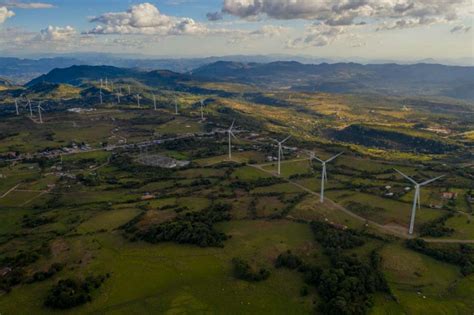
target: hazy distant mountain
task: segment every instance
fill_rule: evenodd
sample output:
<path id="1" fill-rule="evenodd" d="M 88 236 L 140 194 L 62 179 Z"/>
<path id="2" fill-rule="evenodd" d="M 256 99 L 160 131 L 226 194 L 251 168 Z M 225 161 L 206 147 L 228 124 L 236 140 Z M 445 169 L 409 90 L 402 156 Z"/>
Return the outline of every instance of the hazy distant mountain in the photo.
<path id="1" fill-rule="evenodd" d="M 185 74 L 181 74 L 166 70 L 144 71 L 133 69 L 121 68 L 109 66 L 73 66 L 62 69 L 55 69 L 44 75 L 42 75 L 26 84 L 26 86 L 31 87 L 43 82 L 50 83 L 60 84 L 80 85 L 92 81 L 98 82 L 100 79 L 117 80 L 136 80 L 146 84 L 157 85 L 174 85 L 178 82 L 189 80 L 191 77 Z"/>
<path id="2" fill-rule="evenodd" d="M 192 70 L 191 74 L 195 77 L 211 80 L 248 83 L 267 88 L 283 88 L 304 91 L 344 92 L 359 93 L 357 92 L 381 93 L 391 95 L 424 95 L 447 96 L 472 100 L 474 87 L 474 67 L 447 66 L 434 64 L 425 64 L 403 65 L 394 64 L 366 65 L 352 63 L 322 64 L 316 65 L 293 62 L 249 63 L 227 62 L 221 61 Z"/>

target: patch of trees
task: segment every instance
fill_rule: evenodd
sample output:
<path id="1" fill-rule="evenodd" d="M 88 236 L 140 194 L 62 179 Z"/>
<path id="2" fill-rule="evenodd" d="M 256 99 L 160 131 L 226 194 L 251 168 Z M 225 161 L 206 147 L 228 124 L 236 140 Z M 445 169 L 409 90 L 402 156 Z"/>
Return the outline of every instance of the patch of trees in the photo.
<path id="1" fill-rule="evenodd" d="M 466 276 L 474 273 L 474 248 L 466 244 L 461 244 L 456 248 L 438 248 L 430 247 L 427 242 L 422 239 L 413 239 L 405 241 L 406 246 L 411 249 L 431 257 L 435 259 L 456 265 L 461 266 L 461 273 Z"/>
<path id="2" fill-rule="evenodd" d="M 303 263 L 302 259 L 298 256 L 294 254 L 289 250 L 288 251 L 279 255 L 275 263 L 275 267 L 279 268 L 284 267 L 288 268 L 289 269 L 296 269 L 303 265 Z"/>
<path id="3" fill-rule="evenodd" d="M 27 228 L 33 228 L 54 222 L 54 218 L 41 216 L 33 216 L 25 215 L 22 220 L 22 227 Z"/>
<path id="4" fill-rule="evenodd" d="M 285 181 L 284 179 L 275 177 L 268 177 L 266 178 L 261 178 L 251 181 L 235 181 L 230 184 L 230 187 L 234 189 L 243 189 L 247 191 L 260 187 L 266 187 L 271 186 L 277 184 L 284 183 Z"/>
<path id="5" fill-rule="evenodd" d="M 324 222 L 312 221 L 310 225 L 314 235 L 316 239 L 324 248 L 329 249 L 349 249 L 357 247 L 362 245 L 365 243 L 362 236 L 357 232 L 353 230 L 349 229 L 344 230 L 336 228 L 329 224 Z"/>
<path id="6" fill-rule="evenodd" d="M 353 143 L 369 147 L 377 147 L 385 149 L 394 149 L 408 151 L 415 149 L 418 153 L 437 154 L 442 154 L 456 150 L 459 148 L 457 145 L 445 143 L 445 142 L 394 131 L 381 129 L 362 125 L 352 125 L 340 131 L 333 131 L 332 136 L 335 140 L 346 142 Z"/>
<path id="7" fill-rule="evenodd" d="M 45 299 L 44 304 L 47 307 L 57 309 L 68 309 L 91 301 L 93 299 L 91 295 L 94 290 L 98 289 L 109 276 L 110 275 L 101 275 L 97 276 L 87 276 L 84 280 L 70 279 L 59 280 L 49 291 Z"/>
<path id="8" fill-rule="evenodd" d="M 7 292 L 10 292 L 12 287 L 21 283 L 24 281 L 26 274 L 24 267 L 36 262 L 39 258 L 38 252 L 31 252 L 21 252 L 15 256 L 9 257 L 3 257 L 0 261 L 0 266 L 2 267 L 9 268 L 9 272 L 7 272 L 4 276 L 0 278 L 0 290 Z"/>
<path id="9" fill-rule="evenodd" d="M 222 247 L 224 242 L 229 236 L 214 229 L 214 224 L 218 222 L 230 220 L 230 214 L 231 206 L 226 204 L 215 204 L 199 212 L 189 212 L 178 216 L 170 221 L 153 225 L 144 230 L 140 230 L 136 228 L 136 224 L 129 224 L 125 225 L 126 232 L 134 233 L 132 240 L 139 239 L 147 242 L 154 243 L 170 241 L 180 243 L 192 244 L 204 247 Z M 134 221 L 139 220 L 137 217 Z"/>
<path id="10" fill-rule="evenodd" d="M 265 280 L 270 276 L 270 272 L 267 268 L 263 267 L 256 267 L 252 266 L 246 261 L 240 258 L 233 258 L 232 260 L 234 276 L 238 279 L 253 282 L 257 282 Z"/>
<path id="11" fill-rule="evenodd" d="M 141 165 L 133 162 L 133 158 L 127 155 L 120 155 L 116 154 L 111 157 L 110 161 L 111 165 L 123 171 L 136 175 L 140 178 L 143 178 L 148 180 L 155 181 L 172 178 L 173 170 L 169 169 L 162 168 L 150 166 Z"/>
<path id="12" fill-rule="evenodd" d="M 434 220 L 424 224 L 421 226 L 420 233 L 421 236 L 426 236 L 439 237 L 452 235 L 454 233 L 454 229 L 445 226 L 446 221 L 454 216 L 454 214 L 450 212 Z"/>
<path id="13" fill-rule="evenodd" d="M 39 271 L 34 273 L 30 278 L 25 281 L 28 283 L 40 282 L 52 277 L 63 269 L 63 265 L 59 263 L 54 263 L 49 267 L 47 271 Z"/>

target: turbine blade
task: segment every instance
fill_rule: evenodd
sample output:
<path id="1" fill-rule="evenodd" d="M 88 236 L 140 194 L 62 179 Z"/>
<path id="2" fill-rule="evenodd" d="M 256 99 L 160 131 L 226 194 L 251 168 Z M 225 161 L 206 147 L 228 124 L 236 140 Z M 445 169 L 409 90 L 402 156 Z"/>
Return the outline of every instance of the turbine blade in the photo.
<path id="1" fill-rule="evenodd" d="M 320 162 L 320 163 L 324 163 L 324 161 L 323 161 L 314 155 L 314 152 L 312 158 Z"/>
<path id="2" fill-rule="evenodd" d="M 342 152 L 340 152 L 340 153 L 334 156 L 327 160 L 326 159 L 326 163 L 328 163 L 332 161 L 344 153 Z"/>
<path id="3" fill-rule="evenodd" d="M 420 190 L 418 190 L 417 195 L 418 208 L 420 211 L 421 207 L 421 200 L 420 196 L 421 194 Z"/>
<path id="4" fill-rule="evenodd" d="M 234 139 L 238 139 L 237 138 L 234 133 L 230 130 L 229 132 Z"/>
<path id="5" fill-rule="evenodd" d="M 439 176 L 435 178 L 428 180 L 420 184 L 420 186 L 423 186 L 433 182 L 441 178 L 447 176 L 445 175 L 441 175 L 443 176 Z"/>
<path id="6" fill-rule="evenodd" d="M 229 129 L 231 131 L 233 128 L 235 123 L 235 119 L 234 119 Z"/>
<path id="7" fill-rule="evenodd" d="M 280 142 L 282 145 L 284 143 L 291 138 L 291 135 L 289 136 Z"/>
<path id="8" fill-rule="evenodd" d="M 407 179 L 414 184 L 417 185 L 418 183 L 411 178 L 400 171 L 396 169 L 393 169 L 405 178 Z"/>

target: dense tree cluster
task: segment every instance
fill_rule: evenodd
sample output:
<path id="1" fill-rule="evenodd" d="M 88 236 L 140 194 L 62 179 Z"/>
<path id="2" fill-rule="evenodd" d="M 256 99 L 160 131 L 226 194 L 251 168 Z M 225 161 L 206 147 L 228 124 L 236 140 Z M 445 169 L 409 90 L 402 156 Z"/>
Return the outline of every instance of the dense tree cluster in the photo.
<path id="1" fill-rule="evenodd" d="M 223 204 L 215 204 L 199 212 L 189 212 L 179 215 L 174 219 L 170 221 L 150 226 L 145 230 L 138 230 L 135 223 L 125 225 L 126 232 L 134 233 L 135 238 L 143 240 L 151 243 L 155 243 L 169 241 L 180 243 L 194 244 L 203 247 L 219 247 L 223 246 L 223 242 L 229 237 L 224 234 L 214 229 L 214 224 L 218 222 L 230 220 L 230 216 L 229 212 L 232 206 Z M 139 222 L 140 218 L 135 218 L 134 221 Z"/>
<path id="2" fill-rule="evenodd" d="M 52 287 L 45 298 L 44 305 L 51 308 L 60 309 L 68 309 L 91 301 L 92 299 L 91 294 L 94 290 L 99 288 L 108 276 L 101 275 L 99 276 L 87 276 L 84 280 L 68 279 L 58 281 L 57 284 Z"/>
<path id="3" fill-rule="evenodd" d="M 363 236 L 356 231 L 339 229 L 329 224 L 321 222 L 312 222 L 311 227 L 316 238 L 323 247 L 331 262 L 331 267 L 323 270 L 318 266 L 306 263 L 301 258 L 289 251 L 279 255 L 275 263 L 276 267 L 285 267 L 291 269 L 295 269 L 304 274 L 305 282 L 317 289 L 323 301 L 318 306 L 320 312 L 324 314 L 366 314 L 372 304 L 371 294 L 378 292 L 391 293 L 388 285 L 380 269 L 381 258 L 376 251 L 371 252 L 368 262 L 360 261 L 355 255 L 347 256 L 342 253 L 343 249 L 355 248 L 364 244 Z"/>
<path id="4" fill-rule="evenodd" d="M 43 281 L 52 277 L 63 269 L 63 265 L 58 263 L 54 263 L 49 267 L 47 271 L 38 271 L 33 274 L 26 282 L 29 283 L 39 282 Z"/>
<path id="5" fill-rule="evenodd" d="M 54 218 L 41 216 L 33 216 L 25 215 L 22 220 L 22 227 L 27 228 L 33 228 L 54 222 Z"/>
<path id="6" fill-rule="evenodd" d="M 360 234 L 355 231 L 350 229 L 344 230 L 336 228 L 331 225 L 327 223 L 317 221 L 313 221 L 311 224 L 311 228 L 317 241 L 324 247 L 327 249 L 348 249 L 360 246 L 364 244 L 364 241 Z"/>
<path id="7" fill-rule="evenodd" d="M 420 229 L 420 235 L 423 236 L 429 236 L 436 237 L 449 236 L 453 234 L 455 230 L 446 226 L 445 225 L 446 221 L 454 216 L 454 214 L 450 212 L 430 222 L 423 224 Z"/>
<path id="8" fill-rule="evenodd" d="M 271 186 L 276 184 L 285 183 L 284 179 L 275 177 L 268 177 L 266 178 L 260 178 L 255 180 L 249 181 L 235 181 L 230 184 L 230 187 L 234 189 L 243 189 L 247 191 L 260 187 L 266 187 Z"/>
<path id="9" fill-rule="evenodd" d="M 26 276 L 25 267 L 35 262 L 39 259 L 38 253 L 34 252 L 21 252 L 15 256 L 9 257 L 5 257 L 0 260 L 0 266 L 5 268 L 9 268 L 10 271 L 6 273 L 3 277 L 0 277 L 0 290 L 7 292 L 9 292 L 12 287 L 23 282 Z"/>
<path id="10" fill-rule="evenodd" d="M 270 272 L 267 268 L 263 267 L 255 268 L 251 266 L 248 262 L 240 258 L 233 258 L 232 261 L 233 267 L 233 271 L 236 278 L 247 281 L 253 282 L 257 282 L 265 280 L 270 276 Z"/>
<path id="11" fill-rule="evenodd" d="M 461 244 L 456 248 L 438 248 L 430 247 L 427 242 L 422 239 L 412 239 L 406 241 L 406 246 L 411 249 L 436 259 L 442 261 L 460 266 L 461 268 L 461 273 L 466 276 L 474 273 L 474 249 L 470 246 L 466 244 Z"/>

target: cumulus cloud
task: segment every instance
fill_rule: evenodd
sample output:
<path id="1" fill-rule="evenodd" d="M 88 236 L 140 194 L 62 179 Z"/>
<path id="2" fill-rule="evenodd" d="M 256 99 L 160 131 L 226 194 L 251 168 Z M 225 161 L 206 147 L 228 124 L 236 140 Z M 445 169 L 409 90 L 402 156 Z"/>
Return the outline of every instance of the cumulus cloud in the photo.
<path id="1" fill-rule="evenodd" d="M 90 19 L 91 22 L 100 24 L 87 33 L 92 34 L 135 34 L 158 35 L 194 35 L 205 34 L 209 32 L 208 28 L 204 25 L 195 21 L 190 18 L 182 18 L 164 15 L 153 4 L 147 3 L 135 5 L 125 12 L 116 12 L 106 13 L 100 16 Z"/>
<path id="2" fill-rule="evenodd" d="M 323 24 L 313 24 L 307 28 L 306 34 L 304 36 L 291 40 L 287 44 L 287 48 L 297 48 L 320 47 L 325 46 L 330 44 L 347 32 L 347 27 L 343 26 L 330 26 Z"/>
<path id="3" fill-rule="evenodd" d="M 6 0 L 2 1 L 0 0 L 0 6 L 5 6 L 10 8 L 31 9 L 45 9 L 54 8 L 54 5 L 48 3 L 38 2 L 27 2 L 15 0 Z"/>
<path id="4" fill-rule="evenodd" d="M 40 31 L 40 32 L 35 38 L 35 40 L 46 41 L 68 41 L 72 38 L 77 34 L 76 30 L 72 27 L 70 26 L 62 27 L 52 26 L 48 26 L 48 27 Z"/>
<path id="5" fill-rule="evenodd" d="M 14 16 L 15 14 L 14 12 L 10 10 L 6 7 L 0 7 L 0 24 L 2 24 L 9 18 Z"/>
<path id="6" fill-rule="evenodd" d="M 317 21 L 323 24 L 334 26 L 355 25 L 369 23 L 378 23 L 385 20 L 394 20 L 393 27 L 401 27 L 430 24 L 429 22 L 451 21 L 457 19 L 459 11 L 472 5 L 471 0 L 370 0 L 336 0 L 326 1 L 304 0 L 224 0 L 222 13 L 231 15 L 246 19 L 253 19 L 265 16 L 270 18 L 287 20 L 292 19 L 301 19 Z"/>
<path id="7" fill-rule="evenodd" d="M 449 31 L 454 34 L 455 33 L 466 33 L 470 31 L 472 27 L 470 25 L 469 27 L 464 25 L 459 25 L 455 26 Z"/>

